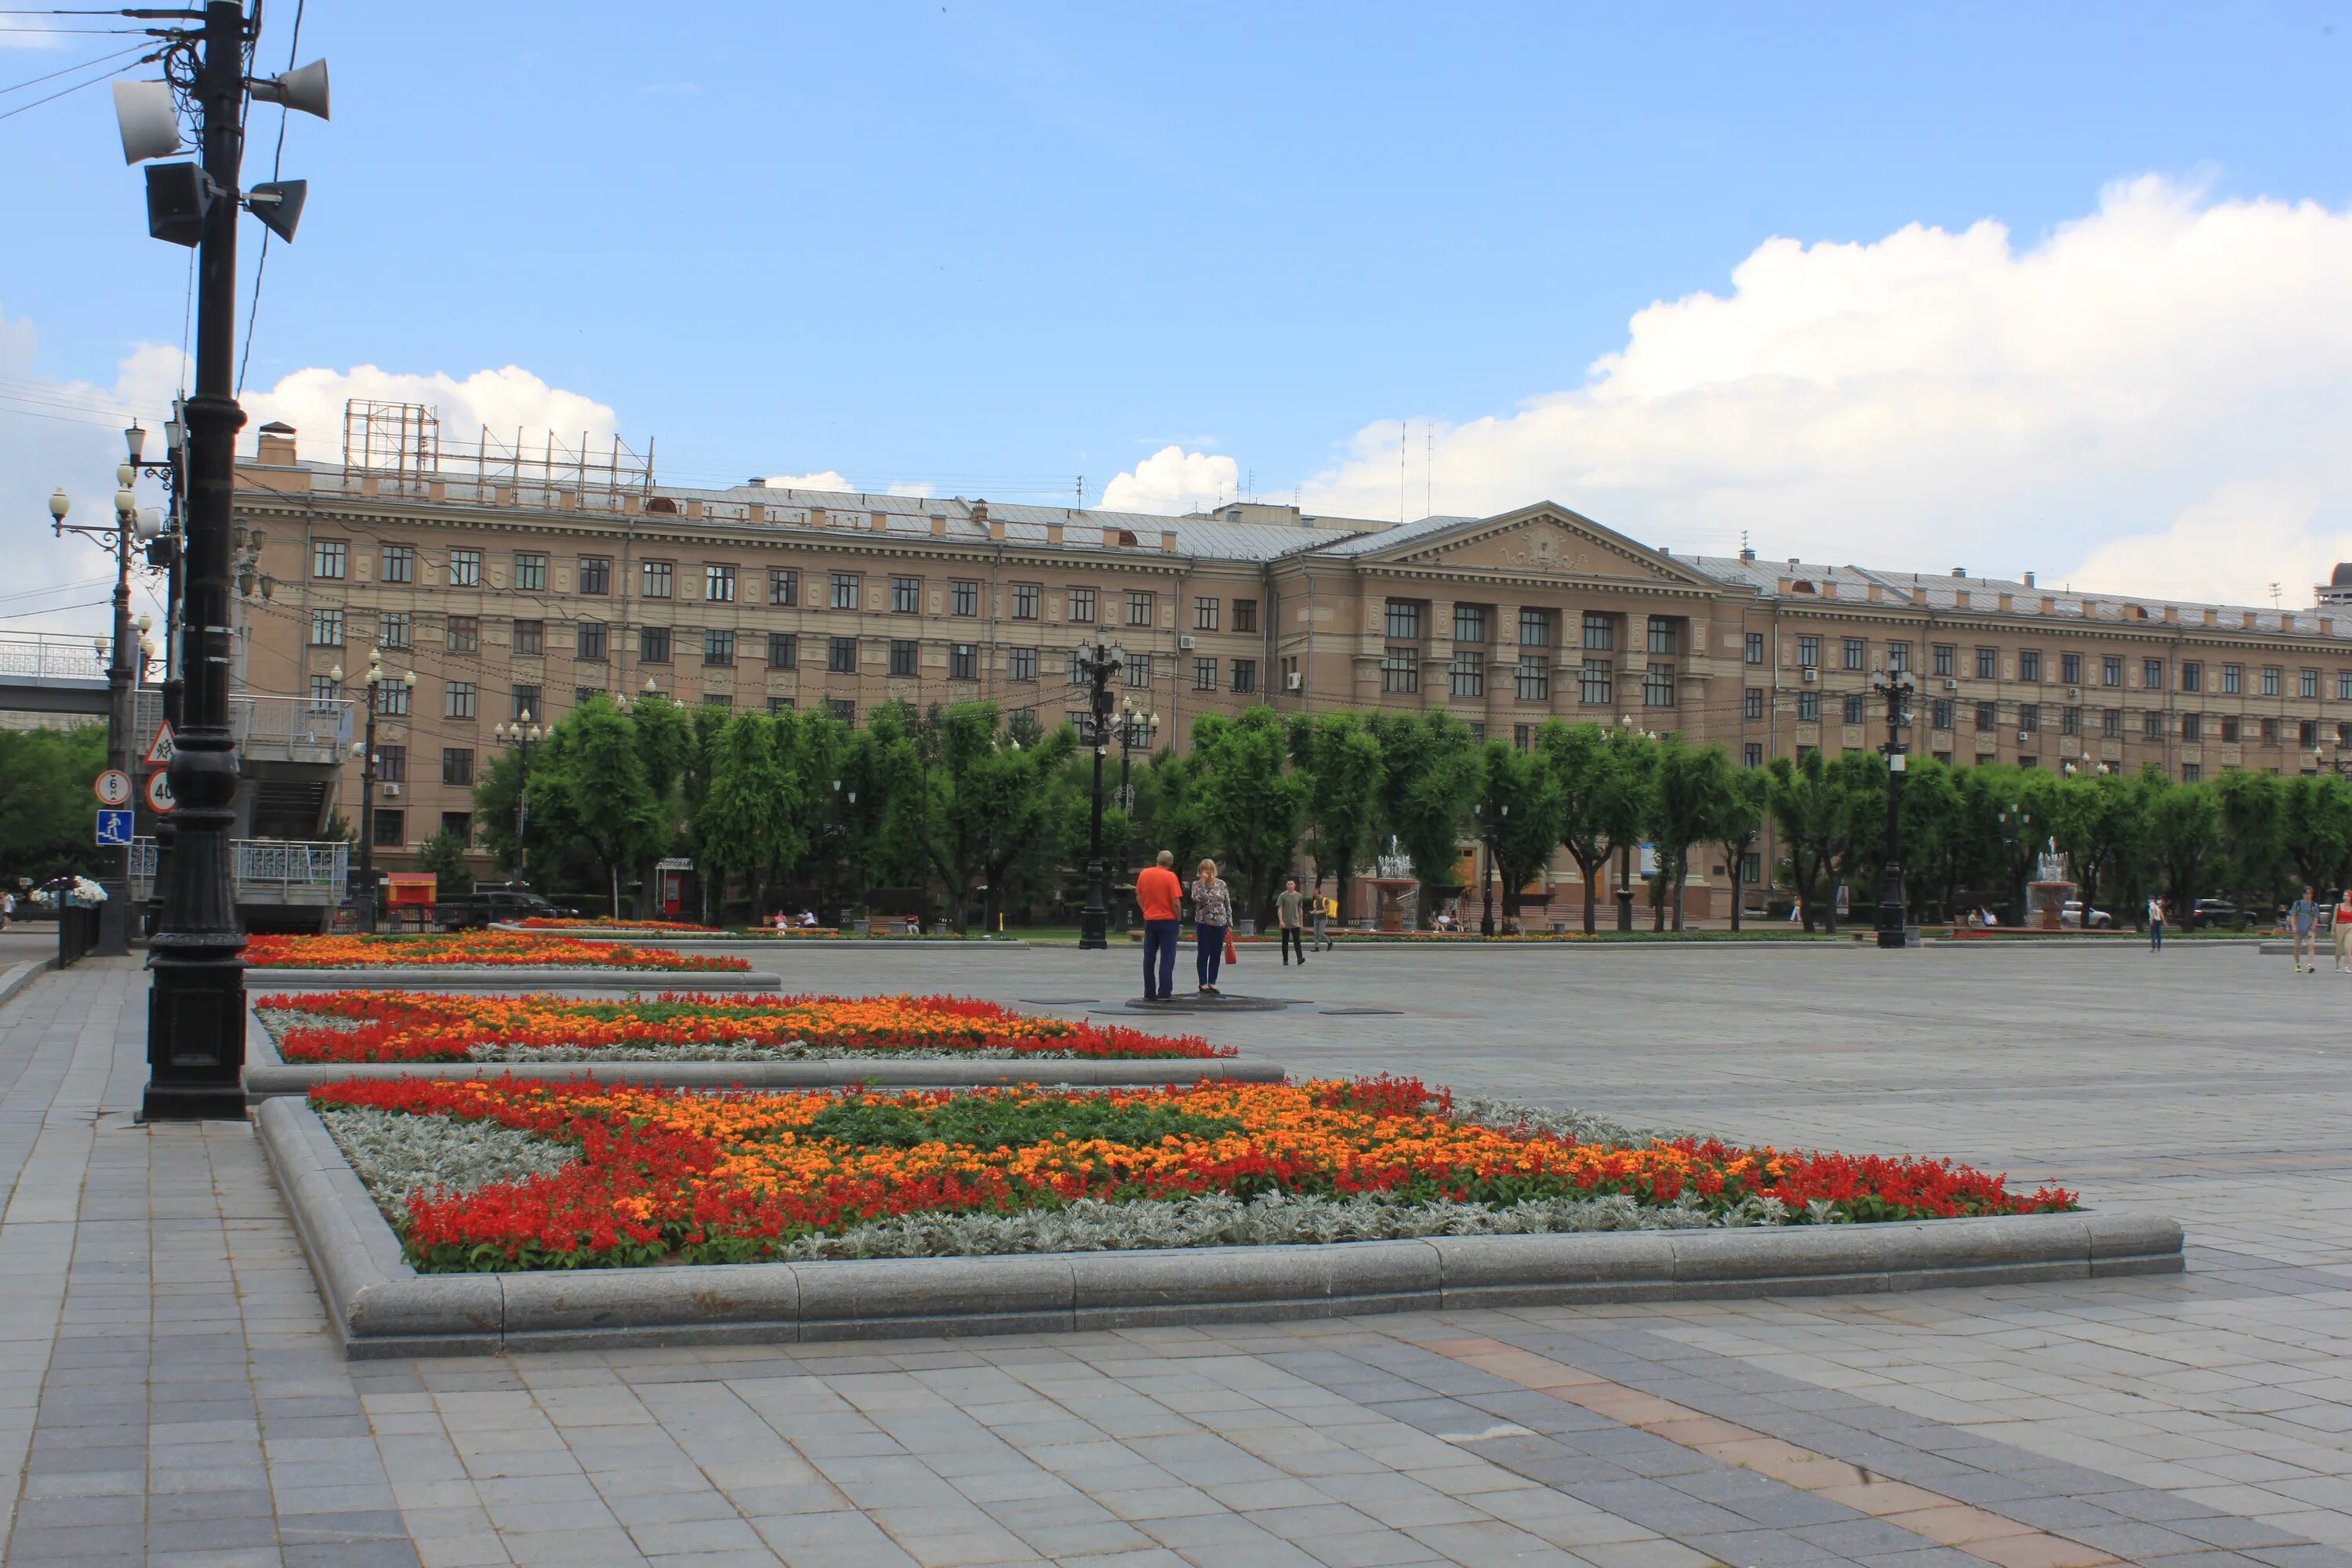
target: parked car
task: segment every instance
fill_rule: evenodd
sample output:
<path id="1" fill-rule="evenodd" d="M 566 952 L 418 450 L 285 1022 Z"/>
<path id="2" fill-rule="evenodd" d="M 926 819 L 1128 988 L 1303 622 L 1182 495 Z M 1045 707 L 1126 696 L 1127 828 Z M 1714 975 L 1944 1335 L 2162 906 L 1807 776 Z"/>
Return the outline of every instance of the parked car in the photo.
<path id="1" fill-rule="evenodd" d="M 2252 930 L 2257 921 L 2254 913 L 2226 899 L 2210 898 L 2195 900 L 2183 925 L 2189 931 L 2211 928 L 2222 928 L 2244 931 Z"/>
<path id="2" fill-rule="evenodd" d="M 495 922 L 518 921 L 529 918 L 566 918 L 577 912 L 562 908 L 541 895 L 521 889 L 478 889 L 472 893 L 438 900 L 434 907 L 434 924 L 442 931 L 479 929 Z"/>
<path id="3" fill-rule="evenodd" d="M 2071 928 L 2086 928 L 2085 906 L 2079 900 L 2066 900 L 2062 907 L 2062 925 Z M 2087 910 L 2087 929 L 2095 930 L 2114 929 L 2115 920 L 2111 912 L 2093 907 Z"/>

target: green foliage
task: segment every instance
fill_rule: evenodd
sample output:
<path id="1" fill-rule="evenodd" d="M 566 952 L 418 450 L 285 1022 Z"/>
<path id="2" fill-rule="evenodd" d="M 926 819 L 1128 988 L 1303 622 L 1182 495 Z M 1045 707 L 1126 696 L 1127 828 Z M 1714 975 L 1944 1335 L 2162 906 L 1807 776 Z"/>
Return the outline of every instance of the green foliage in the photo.
<path id="1" fill-rule="evenodd" d="M 1291 766 L 1306 779 L 1304 813 L 1307 834 L 1307 843 L 1318 877 L 1337 877 L 1340 903 L 1346 907 L 1348 884 L 1354 872 L 1367 863 L 1382 796 L 1385 767 L 1381 744 L 1357 714 L 1343 712 L 1294 717 L 1287 731 Z"/>
<path id="2" fill-rule="evenodd" d="M 1656 742 L 1652 752 L 1647 826 L 1659 858 L 1662 880 L 1672 889 L 1674 930 L 1683 927 L 1683 889 L 1688 875 L 1690 848 L 1712 837 L 1731 787 L 1732 770 L 1720 747 L 1694 748 L 1674 734 Z"/>
<path id="3" fill-rule="evenodd" d="M 463 837 L 444 829 L 425 840 L 419 847 L 417 860 L 419 868 L 436 875 L 436 897 L 444 899 L 461 897 L 473 891 L 474 880 L 467 860 L 467 842 Z"/>
<path id="4" fill-rule="evenodd" d="M 1480 748 L 1466 725 L 1441 710 L 1422 714 L 1377 713 L 1367 723 L 1381 750 L 1381 829 L 1399 842 L 1425 889 L 1452 885 L 1460 843 L 1484 781 Z M 1421 903 L 1424 919 L 1433 911 L 1434 900 L 1424 897 Z"/>
<path id="5" fill-rule="evenodd" d="M 2208 885 L 2221 851 L 2223 815 L 2221 799 L 2214 786 L 2204 784 L 2170 784 L 2158 773 L 2147 781 L 2152 798 L 2148 810 L 2150 847 L 2166 891 L 2178 918 L 2183 917 Z"/>
<path id="6" fill-rule="evenodd" d="M 1560 787 L 1545 757 L 1500 741 L 1489 741 L 1481 754 L 1484 788 L 1477 808 L 1502 884 L 1505 916 L 1515 920 L 1519 914 L 1521 888 L 1538 876 L 1559 843 L 1563 820 Z"/>
<path id="7" fill-rule="evenodd" d="M 95 863 L 93 782 L 105 766 L 107 732 L 104 724 L 83 724 L 68 731 L 0 729 L 0 872 L 13 888 L 16 878 L 29 879 L 37 884 L 66 872 L 88 873 Z"/>
<path id="8" fill-rule="evenodd" d="M 1286 748 L 1282 726 L 1271 708 L 1260 704 L 1234 720 L 1206 715 L 1194 724 L 1192 763 L 1199 783 L 1198 800 L 1202 824 L 1221 852 L 1222 870 L 1234 888 L 1237 912 L 1252 910 L 1262 920 L 1269 917 L 1274 895 L 1290 868 L 1297 845 L 1304 802 L 1309 792 L 1306 779 L 1284 769 Z"/>
<path id="9" fill-rule="evenodd" d="M 660 797 L 649 780 L 638 718 L 649 704 L 625 714 L 600 697 L 583 704 L 535 749 L 529 792 L 534 836 L 583 844 L 605 875 L 617 912 L 623 870 L 659 855 L 669 844 L 672 831 Z"/>
<path id="10" fill-rule="evenodd" d="M 1642 805 L 1637 777 L 1623 766 L 1624 747 L 1596 723 L 1587 721 L 1570 725 L 1556 719 L 1540 726 L 1534 747 L 1553 773 L 1559 800 L 1561 841 L 1579 867 L 1584 892 L 1583 931 L 1594 932 L 1599 883 L 1606 859 L 1616 846 L 1638 838 Z"/>

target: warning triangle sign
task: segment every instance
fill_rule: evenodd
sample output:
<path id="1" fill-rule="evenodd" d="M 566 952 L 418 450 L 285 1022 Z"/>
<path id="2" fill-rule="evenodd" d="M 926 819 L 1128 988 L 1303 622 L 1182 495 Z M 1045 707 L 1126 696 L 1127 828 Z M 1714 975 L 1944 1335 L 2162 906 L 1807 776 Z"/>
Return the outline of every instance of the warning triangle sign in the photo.
<path id="1" fill-rule="evenodd" d="M 167 765 L 174 754 L 174 738 L 173 730 L 167 721 L 160 723 L 152 742 L 142 755 L 142 762 L 148 764 Z"/>

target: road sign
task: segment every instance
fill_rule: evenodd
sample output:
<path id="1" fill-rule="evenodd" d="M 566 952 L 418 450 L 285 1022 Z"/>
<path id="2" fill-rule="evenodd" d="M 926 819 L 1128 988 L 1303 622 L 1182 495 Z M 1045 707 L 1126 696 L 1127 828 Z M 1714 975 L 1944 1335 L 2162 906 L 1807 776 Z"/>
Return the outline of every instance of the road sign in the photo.
<path id="1" fill-rule="evenodd" d="M 144 793 L 147 803 L 151 810 L 158 816 L 167 816 L 174 810 L 176 804 L 166 772 L 159 770 L 148 774 Z"/>
<path id="2" fill-rule="evenodd" d="M 168 764 L 172 759 L 175 749 L 174 735 L 169 721 L 162 721 L 151 743 L 142 755 L 142 763 L 160 766 Z"/>
<path id="3" fill-rule="evenodd" d="M 94 783 L 94 794 L 102 806 L 119 807 L 126 805 L 131 799 L 132 787 L 129 775 L 121 770 L 107 769 L 98 774 Z"/>
<path id="4" fill-rule="evenodd" d="M 102 847 L 129 846 L 132 841 L 134 831 L 134 813 L 128 809 L 100 809 L 96 814 L 96 845 Z"/>

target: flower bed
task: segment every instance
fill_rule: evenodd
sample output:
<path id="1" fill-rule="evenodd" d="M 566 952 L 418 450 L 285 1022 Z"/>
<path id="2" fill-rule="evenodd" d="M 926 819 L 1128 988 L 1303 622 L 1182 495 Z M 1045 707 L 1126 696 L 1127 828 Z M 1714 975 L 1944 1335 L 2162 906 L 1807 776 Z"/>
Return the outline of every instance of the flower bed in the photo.
<path id="1" fill-rule="evenodd" d="M 562 931 L 588 930 L 678 934 L 724 934 L 720 928 L 689 922 L 659 920 L 603 919 L 577 917 L 530 917 L 511 923 L 525 931 Z"/>
<path id="2" fill-rule="evenodd" d="M 347 991 L 262 997 L 258 1003 L 288 1062 L 386 1063 L 561 1060 L 618 1058 L 736 1060 L 903 1055 L 991 1056 L 1046 1058 L 1217 1058 L 1236 1053 L 1194 1036 L 1169 1037 L 1078 1020 L 1020 1014 L 986 1001 L 939 996 L 843 997 L 666 993 L 653 999 L 593 1000 L 538 994 L 501 998 L 390 991 Z"/>
<path id="3" fill-rule="evenodd" d="M 698 1095 L 621 1086 L 411 1079 L 320 1085 L 310 1098 L 388 1210 L 414 1265 L 433 1271 L 731 1262 L 893 1251 L 1014 1250 L 1055 1231 L 1033 1222 L 1060 1216 L 1059 1246 L 1163 1246 L 1171 1226 L 1223 1237 L 1217 1218 L 1305 1208 L 1375 1234 L 1593 1228 L 1595 1217 L 1624 1225 L 1832 1223 L 2046 1212 L 2074 1207 L 2074 1194 L 2048 1186 L 2030 1195 L 2008 1192 L 2001 1178 L 1941 1162 L 1733 1148 L 1712 1141 L 1585 1140 L 1591 1124 L 1528 1115 L 1458 1115 L 1448 1096 L 1409 1079 L 1265 1086 L 1209 1085 L 1154 1091 Z M 466 1156 L 448 1170 L 420 1152 L 403 1116 L 464 1129 Z M 551 1171 L 546 1144 L 576 1152 Z"/>
<path id="4" fill-rule="evenodd" d="M 467 931 L 424 935 L 256 935 L 248 938 L 245 957 L 247 967 L 267 969 L 434 968 L 583 968 L 709 972 L 749 971 L 749 961 L 739 957 L 686 954 L 669 950 L 540 933 Z"/>

